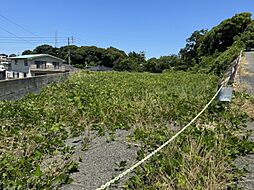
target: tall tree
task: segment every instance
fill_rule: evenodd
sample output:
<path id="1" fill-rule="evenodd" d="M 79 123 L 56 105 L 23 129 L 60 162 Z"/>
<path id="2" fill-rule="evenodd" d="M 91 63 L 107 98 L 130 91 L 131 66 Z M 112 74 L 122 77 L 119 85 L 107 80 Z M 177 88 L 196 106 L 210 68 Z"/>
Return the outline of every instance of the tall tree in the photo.
<path id="1" fill-rule="evenodd" d="M 244 12 L 244 13 L 237 14 L 231 18 L 223 21 L 217 26 L 213 28 L 206 34 L 202 43 L 199 48 L 199 51 L 200 55 L 211 55 L 216 52 L 222 52 L 224 51 L 234 43 L 235 39 L 235 37 L 240 35 L 245 31 L 247 27 L 252 21 L 251 17 L 251 13 Z"/>
<path id="2" fill-rule="evenodd" d="M 28 55 L 33 54 L 33 51 L 29 50 L 26 50 L 22 52 L 22 55 Z"/>
<path id="3" fill-rule="evenodd" d="M 247 48 L 252 48 L 250 47 L 254 48 L 254 19 L 247 27 L 243 34 L 240 36 L 239 40 L 240 40 L 244 43 Z"/>
<path id="4" fill-rule="evenodd" d="M 54 56 L 58 56 L 57 48 L 51 47 L 53 46 L 47 45 L 45 45 L 47 44 L 38 46 L 33 50 L 33 54 L 49 54 Z"/>
<path id="5" fill-rule="evenodd" d="M 193 32 L 191 36 L 186 40 L 186 46 L 180 50 L 179 54 L 180 54 L 183 64 L 188 65 L 186 66 L 191 66 L 197 63 L 198 61 L 198 48 L 203 42 L 205 34 L 206 36 L 207 30 L 203 29 L 202 30 L 198 30 Z"/>

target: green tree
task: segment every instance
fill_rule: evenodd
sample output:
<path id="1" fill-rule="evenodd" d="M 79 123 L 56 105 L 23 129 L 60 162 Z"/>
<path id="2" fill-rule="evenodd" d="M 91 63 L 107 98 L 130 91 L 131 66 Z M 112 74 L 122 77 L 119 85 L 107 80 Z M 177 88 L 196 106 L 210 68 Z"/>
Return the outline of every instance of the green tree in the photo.
<path id="1" fill-rule="evenodd" d="M 113 67 L 114 65 L 122 60 L 127 57 L 126 53 L 123 51 L 113 47 L 110 47 L 106 49 L 106 58 L 105 56 L 106 60 L 103 63 L 104 66 Z"/>
<path id="2" fill-rule="evenodd" d="M 161 56 L 158 60 L 157 58 L 157 62 L 155 68 L 155 72 L 160 73 L 164 71 L 165 70 L 173 69 L 173 68 L 177 69 L 181 67 L 179 67 L 181 62 L 179 57 L 176 55 L 171 55 L 169 56 Z"/>
<path id="3" fill-rule="evenodd" d="M 14 54 L 10 54 L 9 57 L 16 57 L 18 55 Z"/>
<path id="4" fill-rule="evenodd" d="M 29 50 L 26 50 L 22 52 L 22 55 L 28 55 L 33 54 L 33 51 Z"/>
<path id="5" fill-rule="evenodd" d="M 130 71 L 139 72 L 142 70 L 141 67 L 141 66 L 135 59 L 131 58 L 126 58 L 122 60 L 114 65 L 113 69 L 117 71 L 127 71 L 132 72 Z"/>
<path id="6" fill-rule="evenodd" d="M 250 47 L 254 47 L 254 19 L 247 27 L 245 31 L 240 37 L 240 38 L 237 39 L 240 40 L 245 44 L 245 46 L 249 48 Z"/>
<path id="7" fill-rule="evenodd" d="M 54 56 L 58 56 L 58 53 L 57 48 L 51 47 L 53 46 L 48 45 L 44 44 L 46 45 L 41 45 L 36 47 L 33 51 L 33 54 L 49 54 Z"/>
<path id="8" fill-rule="evenodd" d="M 148 60 L 143 64 L 143 67 L 144 71 L 148 72 L 152 72 L 155 73 L 156 72 L 156 68 L 157 60 L 156 58 L 152 58 Z"/>
<path id="9" fill-rule="evenodd" d="M 207 32 L 207 30 L 203 29 L 202 30 L 198 30 L 193 32 L 191 36 L 186 40 L 186 46 L 180 50 L 179 54 L 181 57 L 183 64 L 187 66 L 192 66 L 199 62 L 198 53 L 198 47 L 203 43 L 204 37 Z"/>
<path id="10" fill-rule="evenodd" d="M 138 53 L 134 51 L 133 51 L 129 53 L 128 56 L 129 58 L 133 59 L 141 64 L 142 62 L 143 64 L 146 60 L 145 57 L 145 53 L 142 51 Z"/>
<path id="11" fill-rule="evenodd" d="M 231 18 L 223 21 L 217 26 L 213 28 L 208 32 L 205 34 L 204 39 L 199 48 L 199 51 L 200 55 L 211 55 L 216 52 L 223 52 L 234 43 L 235 39 L 235 37 L 240 35 L 245 31 L 247 27 L 252 21 L 251 17 L 251 13 L 244 12 L 244 13 L 237 14 Z"/>

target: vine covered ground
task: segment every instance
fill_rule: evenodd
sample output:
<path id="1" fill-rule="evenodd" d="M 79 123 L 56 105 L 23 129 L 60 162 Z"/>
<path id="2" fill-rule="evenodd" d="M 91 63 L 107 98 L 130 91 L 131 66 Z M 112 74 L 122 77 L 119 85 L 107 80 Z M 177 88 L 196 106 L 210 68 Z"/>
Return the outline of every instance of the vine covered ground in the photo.
<path id="1" fill-rule="evenodd" d="M 171 72 L 162 74 L 113 72 L 104 73 L 83 71 L 72 75 L 68 80 L 62 83 L 50 85 L 42 90 L 38 95 L 31 94 L 18 101 L 0 101 L 0 189 L 50 189 L 71 181 L 69 174 L 77 170 L 78 166 L 69 159 L 72 152 L 71 148 L 66 146 L 65 142 L 67 138 L 77 136 L 86 130 L 97 130 L 99 135 L 103 135 L 109 131 L 113 133 L 116 129 L 133 130 L 129 140 L 142 144 L 138 159 L 157 147 L 168 139 L 177 130 L 189 122 L 204 106 L 216 92 L 218 85 L 218 77 L 207 74 L 194 74 L 186 72 Z M 231 105 L 225 105 L 215 102 L 191 128 L 172 144 L 146 164 L 136 170 L 136 175 L 126 183 L 125 188 L 134 189 L 215 189 L 219 187 L 224 187 L 237 176 L 239 172 L 232 169 L 231 161 L 238 155 L 252 151 L 254 145 L 246 140 L 246 135 L 239 135 L 239 132 L 248 118 L 246 114 L 242 113 L 236 103 Z M 238 93 L 235 98 L 239 104 L 242 96 Z"/>

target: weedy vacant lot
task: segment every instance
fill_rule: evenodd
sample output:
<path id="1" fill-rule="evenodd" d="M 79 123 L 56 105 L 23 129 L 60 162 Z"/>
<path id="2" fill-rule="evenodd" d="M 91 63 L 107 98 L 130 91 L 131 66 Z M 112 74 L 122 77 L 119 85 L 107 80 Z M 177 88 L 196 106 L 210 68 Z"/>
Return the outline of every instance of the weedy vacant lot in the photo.
<path id="1" fill-rule="evenodd" d="M 37 95 L 30 95 L 20 101 L 0 101 L 0 188 L 9 189 L 51 189 L 69 181 L 69 173 L 76 171 L 78 166 L 70 160 L 71 149 L 65 145 L 65 140 L 70 137 L 77 136 L 86 130 L 97 130 L 100 136 L 109 131 L 113 132 L 117 129 L 132 129 L 133 133 L 129 139 L 142 145 L 138 159 L 157 147 L 168 139 L 180 128 L 186 124 L 198 113 L 214 94 L 217 89 L 218 78 L 212 75 L 194 74 L 182 72 L 158 74 L 140 73 L 121 73 L 115 72 L 104 73 L 82 72 L 72 75 L 65 83 L 50 85 Z M 131 178 L 124 187 L 134 189 L 216 189 L 220 187 L 224 188 L 238 173 L 232 170 L 231 161 L 239 154 L 244 154 L 252 150 L 252 144 L 246 141 L 242 134 L 238 136 L 238 132 L 247 118 L 246 114 L 239 111 L 239 106 L 223 105 L 215 102 L 197 122 L 195 126 L 191 126 L 191 128 L 172 144 L 146 164 L 135 171 L 137 175 Z M 237 95 L 238 100 L 243 96 Z"/>

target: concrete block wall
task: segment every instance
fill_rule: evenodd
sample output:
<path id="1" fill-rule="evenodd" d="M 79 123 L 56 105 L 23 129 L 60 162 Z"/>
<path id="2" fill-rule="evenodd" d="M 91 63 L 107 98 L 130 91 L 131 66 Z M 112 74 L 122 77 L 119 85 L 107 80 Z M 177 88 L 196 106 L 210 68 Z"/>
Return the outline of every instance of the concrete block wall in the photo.
<path id="1" fill-rule="evenodd" d="M 38 93 L 42 88 L 42 87 L 46 86 L 51 83 L 64 81 L 68 78 L 69 74 L 70 73 L 63 73 L 59 74 L 52 74 L 27 78 L 16 79 L 6 80 L 0 80 L 0 100 L 15 100 L 20 99 L 26 95 L 30 92 Z"/>

